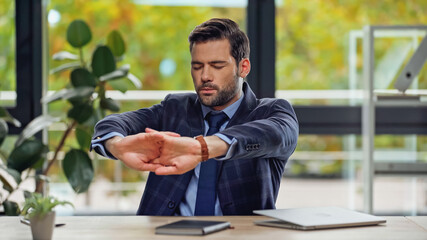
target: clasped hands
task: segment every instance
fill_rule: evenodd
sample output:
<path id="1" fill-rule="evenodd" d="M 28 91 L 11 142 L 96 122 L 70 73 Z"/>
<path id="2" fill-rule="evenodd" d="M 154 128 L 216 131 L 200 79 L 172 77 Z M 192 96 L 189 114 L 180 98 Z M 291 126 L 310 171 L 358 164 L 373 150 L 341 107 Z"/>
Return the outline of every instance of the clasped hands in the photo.
<path id="1" fill-rule="evenodd" d="M 178 134 L 173 132 L 160 132 L 146 127 L 146 132 L 124 137 L 124 138 L 116 136 L 106 141 L 105 145 L 110 153 L 130 168 L 141 171 L 150 171 L 154 172 L 158 175 L 171 175 L 182 174 L 190 170 L 195 168 L 202 159 L 201 154 L 201 144 L 196 140 L 189 137 L 182 137 Z M 210 152 L 209 157 L 215 157 L 223 155 L 228 148 L 228 144 L 221 140 L 215 136 L 210 136 L 205 138 Z"/>

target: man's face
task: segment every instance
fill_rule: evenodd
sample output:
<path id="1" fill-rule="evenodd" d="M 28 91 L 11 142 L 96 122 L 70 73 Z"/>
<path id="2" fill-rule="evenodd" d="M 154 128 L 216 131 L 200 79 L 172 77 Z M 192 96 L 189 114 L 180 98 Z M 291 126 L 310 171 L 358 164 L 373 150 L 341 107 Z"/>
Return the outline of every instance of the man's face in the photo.
<path id="1" fill-rule="evenodd" d="M 211 107 L 216 110 L 222 110 L 239 99 L 241 92 L 242 79 L 240 81 L 238 68 L 235 60 L 230 53 L 230 45 L 228 39 L 223 39 L 221 40 L 217 40 L 194 44 L 191 53 L 192 60 L 191 65 L 191 72 L 195 89 L 202 104 Z"/>

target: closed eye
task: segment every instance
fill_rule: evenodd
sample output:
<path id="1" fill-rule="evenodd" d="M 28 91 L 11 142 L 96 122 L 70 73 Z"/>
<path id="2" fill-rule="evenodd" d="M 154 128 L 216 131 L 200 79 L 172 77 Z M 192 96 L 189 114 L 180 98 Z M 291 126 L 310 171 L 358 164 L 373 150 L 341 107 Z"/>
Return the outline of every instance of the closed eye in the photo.
<path id="1" fill-rule="evenodd" d="M 221 69 L 225 67 L 224 65 L 213 65 L 213 68 L 217 69 Z"/>
<path id="2" fill-rule="evenodd" d="M 197 70 L 201 69 L 202 67 L 202 65 L 200 64 L 192 64 L 192 69 Z"/>

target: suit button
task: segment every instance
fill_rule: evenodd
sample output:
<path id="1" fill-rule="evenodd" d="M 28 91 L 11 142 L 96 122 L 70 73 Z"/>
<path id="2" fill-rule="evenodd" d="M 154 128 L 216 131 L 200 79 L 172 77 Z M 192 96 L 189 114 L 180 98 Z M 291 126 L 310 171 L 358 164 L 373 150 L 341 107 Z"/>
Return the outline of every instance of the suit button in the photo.
<path id="1" fill-rule="evenodd" d="M 175 206 L 175 202 L 173 201 L 169 201 L 168 206 L 169 209 L 173 209 Z"/>

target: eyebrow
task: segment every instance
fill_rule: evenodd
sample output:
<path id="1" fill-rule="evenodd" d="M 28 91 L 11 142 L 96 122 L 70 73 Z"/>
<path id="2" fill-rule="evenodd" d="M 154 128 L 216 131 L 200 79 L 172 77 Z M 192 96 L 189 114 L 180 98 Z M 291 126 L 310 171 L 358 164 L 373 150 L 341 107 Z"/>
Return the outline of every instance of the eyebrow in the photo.
<path id="1" fill-rule="evenodd" d="M 209 64 L 225 64 L 229 63 L 227 61 L 219 60 L 214 60 L 216 61 L 211 61 L 207 63 Z M 202 62 L 196 61 L 191 61 L 191 63 L 192 65 L 197 64 L 203 64 Z"/>

